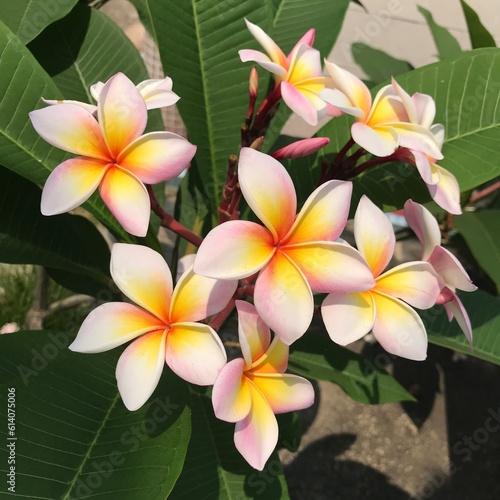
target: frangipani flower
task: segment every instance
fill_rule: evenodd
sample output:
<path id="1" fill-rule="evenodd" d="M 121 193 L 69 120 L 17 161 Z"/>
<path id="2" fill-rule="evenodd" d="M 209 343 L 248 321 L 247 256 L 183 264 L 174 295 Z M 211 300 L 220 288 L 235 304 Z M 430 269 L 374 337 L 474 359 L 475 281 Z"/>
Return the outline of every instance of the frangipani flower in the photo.
<path id="1" fill-rule="evenodd" d="M 461 214 L 460 201 L 460 190 L 457 180 L 450 172 L 436 164 L 437 159 L 430 154 L 409 148 L 409 154 L 403 158 L 415 165 L 424 181 L 427 185 L 432 198 L 440 206 L 452 214 Z M 435 103 L 431 96 L 415 92 L 411 97 L 394 79 L 392 84 L 406 109 L 410 121 L 429 130 L 433 136 L 437 146 L 441 151 L 445 134 L 443 124 L 433 124 L 436 112 Z"/>
<path id="2" fill-rule="evenodd" d="M 90 353 L 103 352 L 135 339 L 125 350 L 119 359 L 116 370 L 118 388 L 125 405 L 130 410 L 135 410 L 142 406 L 152 394 L 158 383 L 165 363 L 179 376 L 188 382 L 199 385 L 211 385 L 226 362 L 225 350 L 219 338 L 210 326 L 197 322 L 224 309 L 234 292 L 238 283 L 213 280 L 194 274 L 191 267 L 182 275 L 174 290 L 170 270 L 161 255 L 151 249 L 139 245 L 115 244 L 112 249 L 111 260 L 111 274 L 118 288 L 137 305 L 123 302 L 114 302 L 103 304 L 90 313 L 83 323 L 70 349 L 77 352 Z"/>
<path id="3" fill-rule="evenodd" d="M 306 408 L 314 403 L 314 390 L 310 382 L 299 376 L 284 373 L 288 363 L 288 346 L 275 337 L 271 343 L 269 328 L 259 316 L 254 306 L 246 302 L 236 301 L 239 319 L 239 340 L 243 357 L 232 360 L 222 368 L 213 387 L 212 400 L 215 414 L 218 418 L 227 422 L 236 422 L 234 440 L 236 448 L 252 467 L 262 471 L 278 440 L 278 426 L 275 415 Z"/>
<path id="4" fill-rule="evenodd" d="M 49 175 L 42 193 L 41 210 L 44 215 L 54 215 L 70 211 L 85 202 L 98 186 L 102 198 L 115 217 L 127 231 L 137 236 L 146 236 L 150 215 L 150 199 L 144 184 L 155 184 L 175 177 L 181 173 L 194 156 L 196 147 L 180 136 L 169 132 L 153 132 L 143 135 L 147 120 L 146 104 L 138 90 L 125 75 L 118 73 L 102 86 L 97 107 L 98 122 L 92 113 L 79 105 L 67 103 L 30 112 L 30 117 L 35 130 L 51 145 L 80 156 L 64 161 Z"/>
<path id="5" fill-rule="evenodd" d="M 317 125 L 318 121 L 328 113 L 332 116 L 338 116 L 339 112 L 333 108 L 329 108 L 319 96 L 319 92 L 325 88 L 330 80 L 323 76 L 319 51 L 312 48 L 315 34 L 315 29 L 309 30 L 297 43 L 287 57 L 280 48 L 261 28 L 245 19 L 248 29 L 264 49 L 267 55 L 259 51 L 248 49 L 240 50 L 239 55 L 242 62 L 255 62 L 275 75 L 276 87 L 281 85 L 281 96 L 289 108 L 311 125 Z"/>
<path id="6" fill-rule="evenodd" d="M 333 106 L 347 114 L 354 116 L 356 120 L 351 129 L 352 137 L 355 142 L 367 151 L 379 157 L 389 156 L 400 146 L 428 154 L 438 159 L 443 158 L 440 149 L 436 144 L 433 136 L 427 128 L 411 122 L 404 106 L 392 85 L 388 85 L 379 90 L 373 102 L 369 90 L 361 80 L 349 72 L 330 62 L 325 61 L 325 66 L 333 81 L 333 89 L 326 89 L 320 92 L 320 97 Z"/>
<path id="7" fill-rule="evenodd" d="M 220 279 L 241 279 L 259 273 L 255 284 L 254 295 L 255 306 L 260 316 L 284 343 L 291 344 L 306 331 L 312 319 L 314 308 L 312 291 L 323 292 L 338 291 L 347 292 L 367 290 L 374 285 L 373 277 L 361 256 L 356 250 L 344 244 L 335 242 L 343 230 L 348 216 L 352 186 L 350 182 L 330 181 L 323 184 L 310 195 L 298 215 L 296 195 L 292 180 L 286 170 L 280 163 L 269 156 L 250 148 L 241 148 L 238 170 L 240 188 L 247 203 L 265 226 L 249 221 L 231 221 L 223 223 L 211 231 L 200 246 L 194 265 L 195 272 L 210 277 Z"/>
<path id="8" fill-rule="evenodd" d="M 331 293 L 325 298 L 321 309 L 324 322 L 330 337 L 339 344 L 346 345 L 359 339 L 372 330 L 374 336 L 386 351 L 412 360 L 422 360 L 426 358 L 427 344 L 427 335 L 422 321 L 418 315 L 408 304 L 423 309 L 431 308 L 435 303 L 441 288 L 436 273 L 428 262 L 413 262 L 402 264 L 382 274 L 392 257 L 395 246 L 395 237 L 391 224 L 383 212 L 374 205 L 367 197 L 363 195 L 356 212 L 354 222 L 354 230 L 357 247 L 368 263 L 373 273 L 376 283 L 372 289 L 363 293 Z"/>
<path id="9" fill-rule="evenodd" d="M 404 214 L 409 226 L 415 233 L 422 245 L 422 260 L 429 262 L 441 279 L 441 292 L 436 303 L 444 305 L 449 321 L 455 317 L 472 348 L 472 329 L 468 315 L 461 301 L 454 291 L 457 289 L 470 292 L 477 289 L 461 264 L 451 252 L 441 246 L 441 234 L 437 221 L 427 209 L 409 199 L 404 205 Z"/>
<path id="10" fill-rule="evenodd" d="M 136 87 L 140 93 L 146 104 L 147 110 L 170 106 L 174 104 L 179 100 L 179 96 L 172 91 L 173 83 L 171 77 L 166 77 L 162 79 L 149 79 L 139 83 Z M 77 104 L 83 107 L 92 113 L 97 113 L 97 106 L 79 101 L 73 100 L 50 100 L 41 98 L 47 105 L 53 105 L 67 103 Z M 105 84 L 100 81 L 90 87 L 90 93 L 97 103 L 101 91 Z"/>

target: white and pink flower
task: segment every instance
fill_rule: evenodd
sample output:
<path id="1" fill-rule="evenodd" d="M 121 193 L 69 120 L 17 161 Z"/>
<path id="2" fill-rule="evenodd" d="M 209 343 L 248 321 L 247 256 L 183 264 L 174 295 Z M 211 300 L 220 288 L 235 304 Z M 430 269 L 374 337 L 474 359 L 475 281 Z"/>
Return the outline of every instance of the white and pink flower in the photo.
<path id="1" fill-rule="evenodd" d="M 141 407 L 151 395 L 158 384 L 165 362 L 178 376 L 191 383 L 199 385 L 211 385 L 226 362 L 226 354 L 220 338 L 210 326 L 197 322 L 222 310 L 227 304 L 236 290 L 237 283 L 233 281 L 221 281 L 207 278 L 194 274 L 191 267 L 186 270 L 174 289 L 170 270 L 162 256 L 149 248 L 138 245 L 116 244 L 112 247 L 111 264 L 111 274 L 116 284 L 125 296 L 135 303 L 113 302 L 104 304 L 92 311 L 84 321 L 70 349 L 77 352 L 94 353 L 106 351 L 133 340 L 120 357 L 116 369 L 118 388 L 125 405 L 131 411 Z"/>

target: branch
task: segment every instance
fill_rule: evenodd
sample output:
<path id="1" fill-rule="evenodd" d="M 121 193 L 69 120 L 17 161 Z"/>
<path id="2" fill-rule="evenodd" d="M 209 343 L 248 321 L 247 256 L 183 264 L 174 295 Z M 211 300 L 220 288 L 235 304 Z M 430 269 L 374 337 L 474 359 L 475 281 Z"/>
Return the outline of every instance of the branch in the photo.
<path id="1" fill-rule="evenodd" d="M 147 184 L 147 188 L 150 198 L 151 208 L 156 215 L 161 219 L 161 226 L 169 229 L 197 247 L 201 245 L 203 239 L 175 220 L 175 218 L 169 214 L 162 208 L 157 199 L 151 186 Z"/>

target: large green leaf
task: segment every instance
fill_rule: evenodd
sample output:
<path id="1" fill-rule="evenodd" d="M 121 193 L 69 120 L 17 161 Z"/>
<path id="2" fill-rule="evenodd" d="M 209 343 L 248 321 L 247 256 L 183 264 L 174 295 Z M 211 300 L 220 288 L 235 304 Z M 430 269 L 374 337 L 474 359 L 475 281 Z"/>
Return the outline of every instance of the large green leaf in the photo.
<path id="1" fill-rule="evenodd" d="M 500 140 L 500 107 L 497 102 L 500 89 L 500 49 L 486 48 L 463 53 L 454 59 L 432 64 L 399 76 L 397 80 L 410 94 L 417 92 L 429 94 L 435 99 L 437 108 L 435 122 L 444 124 L 446 133 L 443 149 L 444 159 L 438 163 L 454 174 L 458 181 L 462 192 L 472 189 L 500 175 L 500 164 L 497 160 L 497 145 Z M 354 179 L 354 199 L 359 198 L 359 194 L 368 194 L 373 201 L 389 210 L 402 207 L 404 200 L 410 197 L 423 203 L 429 199 L 426 187 L 414 168 L 397 163 L 375 166 Z M 330 137 L 331 141 L 323 150 L 327 155 L 339 151 L 350 138 L 350 128 L 352 121 L 350 117 L 333 118 L 316 135 Z M 318 156 L 318 163 L 323 159 Z M 363 160 L 371 158 L 366 155 Z"/>
<path id="2" fill-rule="evenodd" d="M 303 338 L 293 344 L 289 359 L 289 370 L 309 378 L 329 381 L 336 384 L 353 399 L 362 403 L 375 404 L 403 401 L 413 401 L 414 399 L 393 377 L 382 368 L 378 367 L 367 358 L 335 344 L 325 336 L 321 336 L 309 331 Z"/>
<path id="3" fill-rule="evenodd" d="M 0 13 L 1 19 L 19 38 L 23 43 L 27 43 L 33 39 L 50 24 L 66 15 L 71 10 L 78 0 L 18 0 L 14 1 L 2 0 Z"/>
<path id="4" fill-rule="evenodd" d="M 426 19 L 437 49 L 439 59 L 443 60 L 457 56 L 462 51 L 459 44 L 454 36 L 445 28 L 437 24 L 434 20 L 431 12 L 419 5 L 418 9 Z"/>
<path id="5" fill-rule="evenodd" d="M 219 421 L 214 417 L 212 405 L 209 398 L 200 394 L 192 393 L 192 434 L 183 471 L 171 495 L 168 500 L 190 500 L 194 499 L 213 500 L 241 500 L 249 498 L 264 500 L 285 500 L 289 498 L 281 464 L 277 453 L 272 454 L 262 473 L 250 467 L 236 450 L 233 442 L 234 424 Z"/>
<path id="6" fill-rule="evenodd" d="M 495 363 L 500 365 L 500 299 L 480 290 L 470 293 L 458 293 L 469 315 L 473 330 L 473 349 L 472 353 L 466 339 L 455 320 L 449 323 L 443 307 L 435 307 L 427 311 L 419 312 L 427 328 L 429 341 L 436 344 Z"/>
<path id="7" fill-rule="evenodd" d="M 119 352 L 87 355 L 74 353 L 66 348 L 72 339 L 68 333 L 36 331 L 0 336 L 1 354 L 0 372 L 2 399 L 7 396 L 8 388 L 15 388 L 15 410 L 16 414 L 14 436 L 7 436 L 7 425 L 2 426 L 0 433 L 3 443 L 8 443 L 7 437 L 17 437 L 16 445 L 16 496 L 50 499 L 61 498 L 78 498 L 137 499 L 138 491 L 142 499 L 167 498 L 181 471 L 190 436 L 190 423 L 189 394 L 186 384 L 171 374 L 165 374 L 150 401 L 137 411 L 131 413 L 124 406 L 117 391 L 114 371 Z M 0 453 L 2 473 L 4 477 L 8 466 L 6 446 L 2 446 Z M 7 404 L 2 401 L 0 413 L 3 422 L 7 422 Z"/>
<path id="8" fill-rule="evenodd" d="M 15 264 L 34 264 L 71 272 L 91 280 L 95 294 L 110 284 L 109 266 L 110 254 L 107 243 L 93 224 L 84 217 L 64 214 L 60 216 L 46 217 L 41 214 L 39 209 L 41 192 L 34 184 L 0 166 L 0 243 L 0 261 Z"/>
<path id="9" fill-rule="evenodd" d="M 484 26 L 476 12 L 463 0 L 460 1 L 464 14 L 466 20 L 472 47 L 474 49 L 486 47 L 495 47 L 496 43 L 493 37 Z"/>
<path id="10" fill-rule="evenodd" d="M 363 70 L 366 74 L 369 80 L 377 84 L 394 77 L 412 70 L 412 65 L 406 61 L 396 59 L 385 52 L 374 48 L 361 42 L 352 44 L 351 49 L 353 57 L 356 62 Z"/>
<path id="11" fill-rule="evenodd" d="M 248 103 L 248 78 L 250 66 L 240 63 L 237 50 L 244 48 L 258 48 L 258 44 L 245 27 L 243 18 L 247 18 L 267 31 L 285 51 L 289 50 L 308 28 L 317 27 L 320 50 L 329 50 L 337 36 L 348 4 L 347 0 L 332 2 L 328 0 L 319 0 L 313 5 L 297 0 L 288 0 L 260 2 L 256 0 L 232 3 L 229 8 L 225 2 L 214 2 L 210 0 L 194 0 L 183 2 L 152 0 L 134 0 L 146 25 L 151 31 L 158 45 L 163 66 L 166 72 L 173 77 L 178 92 L 181 96 L 178 107 L 190 133 L 190 138 L 198 147 L 196 158 L 201 179 L 207 187 L 206 194 L 210 202 L 211 213 L 215 215 L 226 175 L 228 155 L 238 153 L 240 141 L 240 130 Z M 269 76 L 261 69 L 260 92 L 261 97 L 267 91 Z M 277 124 L 269 134 L 274 137 L 288 115 L 285 111 L 275 119 Z M 275 142 L 272 136 L 267 143 Z"/>
<path id="12" fill-rule="evenodd" d="M 63 98 L 60 91 L 29 51 L 7 27 L 0 22 L 0 102 L 0 164 L 41 186 L 55 166 L 62 162 L 66 157 L 65 153 L 49 145 L 39 137 L 29 122 L 28 113 L 42 105 L 40 98 L 45 95 L 54 98 Z M 97 197 L 93 197 L 84 205 L 88 210 L 116 234 L 126 241 L 131 241 L 131 237 L 122 229 L 101 200 Z"/>
<path id="13" fill-rule="evenodd" d="M 455 217 L 453 221 L 455 226 L 460 232 L 478 263 L 496 284 L 500 287 L 500 234 L 499 230 L 500 210 L 496 209 L 489 210 L 479 210 L 476 212 L 465 212 L 460 216 Z"/>
<path id="14" fill-rule="evenodd" d="M 121 29 L 105 15 L 82 4 L 78 4 L 67 16 L 45 29 L 28 47 L 40 64 L 53 79 L 65 98 L 79 100 L 85 102 L 93 102 L 89 89 L 91 85 L 99 81 L 105 81 L 118 72 L 124 73 L 136 84 L 149 78 L 142 58 L 137 50 Z M 159 112 L 150 112 L 149 121 L 157 130 L 163 128 Z"/>

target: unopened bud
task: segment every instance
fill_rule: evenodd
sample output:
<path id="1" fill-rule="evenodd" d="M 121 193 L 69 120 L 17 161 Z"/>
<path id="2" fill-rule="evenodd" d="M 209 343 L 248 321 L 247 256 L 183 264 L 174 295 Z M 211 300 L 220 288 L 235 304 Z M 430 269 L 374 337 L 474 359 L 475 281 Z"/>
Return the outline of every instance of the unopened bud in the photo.
<path id="1" fill-rule="evenodd" d="M 249 79 L 249 90 L 250 98 L 252 99 L 256 99 L 258 94 L 258 72 L 256 66 L 252 67 Z"/>
<path id="2" fill-rule="evenodd" d="M 286 159 L 298 158 L 313 154 L 325 146 L 330 142 L 330 139 L 325 137 L 321 137 L 317 138 L 312 138 L 300 140 L 282 148 L 270 155 L 277 160 Z"/>
<path id="3" fill-rule="evenodd" d="M 254 141 L 250 146 L 250 148 L 257 150 L 260 150 L 262 146 L 264 141 L 264 137 L 262 136 L 254 140 Z"/>

